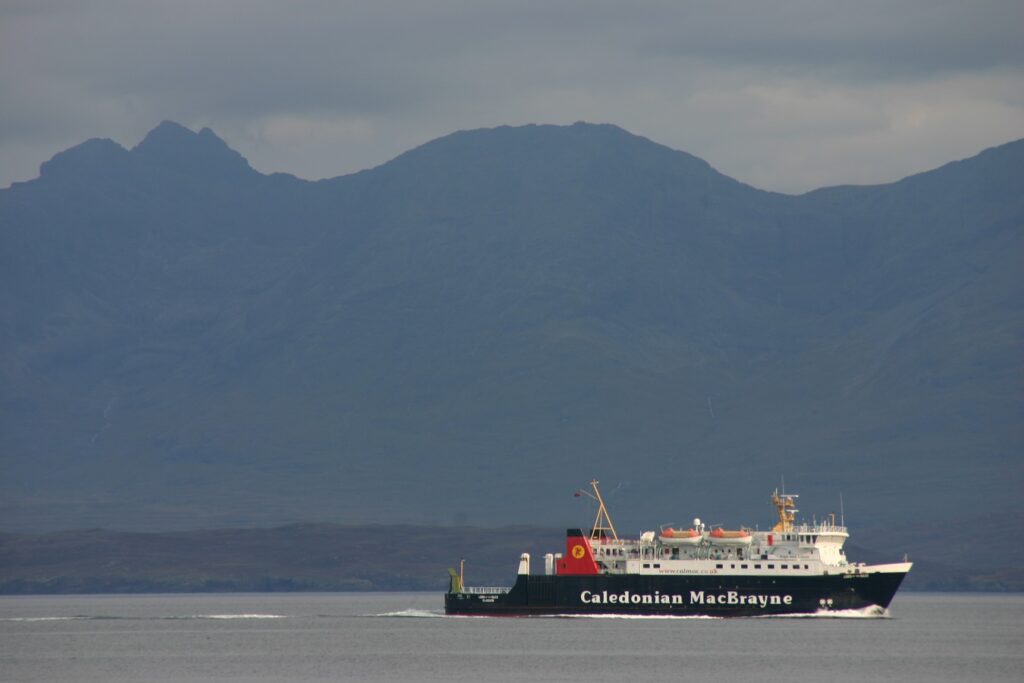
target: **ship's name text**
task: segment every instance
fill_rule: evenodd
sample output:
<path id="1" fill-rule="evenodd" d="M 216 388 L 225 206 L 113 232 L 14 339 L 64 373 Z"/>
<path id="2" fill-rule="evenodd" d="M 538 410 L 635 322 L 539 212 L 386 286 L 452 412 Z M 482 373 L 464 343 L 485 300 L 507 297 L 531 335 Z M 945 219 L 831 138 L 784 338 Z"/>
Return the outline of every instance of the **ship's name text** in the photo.
<path id="1" fill-rule="evenodd" d="M 786 595 L 742 594 L 736 591 L 728 591 L 720 593 L 705 593 L 705 591 L 690 591 L 688 603 L 683 599 L 687 596 L 679 594 L 663 594 L 658 591 L 652 593 L 634 593 L 628 590 L 621 593 L 611 593 L 607 591 L 595 592 L 584 590 L 580 593 L 580 601 L 585 604 L 613 604 L 632 605 L 649 604 L 676 605 L 750 605 L 764 608 L 770 605 L 791 605 L 794 597 Z"/>

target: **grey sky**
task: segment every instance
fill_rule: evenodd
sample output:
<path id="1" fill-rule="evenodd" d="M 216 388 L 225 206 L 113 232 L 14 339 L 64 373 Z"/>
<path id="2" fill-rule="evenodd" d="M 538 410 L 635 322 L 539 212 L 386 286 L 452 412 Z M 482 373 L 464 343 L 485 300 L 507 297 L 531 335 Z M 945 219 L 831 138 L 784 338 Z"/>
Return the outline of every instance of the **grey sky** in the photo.
<path id="1" fill-rule="evenodd" d="M 488 2 L 484 0 L 263 2 L 255 0 L 149 2 L 145 0 L 8 1 L 0 5 L 0 185 L 37 176 L 39 164 L 58 151 L 92 137 L 108 137 L 130 147 L 161 120 L 170 118 L 194 129 L 208 125 L 263 172 L 284 171 L 315 180 L 381 164 L 404 150 L 458 129 L 530 123 L 608 122 L 703 158 L 728 175 L 766 189 L 799 192 L 830 184 L 886 182 L 1024 136 L 1024 2 L 891 1 L 605 2 L 598 0 Z"/>

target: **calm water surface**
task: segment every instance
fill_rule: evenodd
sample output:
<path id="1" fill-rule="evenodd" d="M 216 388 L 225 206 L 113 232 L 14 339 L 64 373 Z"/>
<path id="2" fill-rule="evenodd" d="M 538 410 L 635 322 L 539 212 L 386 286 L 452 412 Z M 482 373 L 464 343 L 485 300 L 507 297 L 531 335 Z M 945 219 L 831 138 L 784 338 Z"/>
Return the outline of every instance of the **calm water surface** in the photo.
<path id="1" fill-rule="evenodd" d="M 801 683 L 887 681 L 1024 681 L 1024 595 L 899 594 L 886 618 L 623 619 L 609 618 L 543 618 L 521 619 L 449 618 L 440 615 L 443 595 L 419 593 L 372 594 L 264 594 L 129 596 L 41 596 L 0 598 L 0 681 L 92 682 L 333 681 L 745 681 Z"/>

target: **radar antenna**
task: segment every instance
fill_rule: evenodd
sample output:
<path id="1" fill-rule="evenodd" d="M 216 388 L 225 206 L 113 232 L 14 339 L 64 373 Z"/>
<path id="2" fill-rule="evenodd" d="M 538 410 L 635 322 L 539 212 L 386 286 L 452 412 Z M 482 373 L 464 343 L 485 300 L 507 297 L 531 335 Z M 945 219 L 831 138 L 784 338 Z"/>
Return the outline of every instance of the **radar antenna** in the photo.
<path id="1" fill-rule="evenodd" d="M 792 531 L 796 513 L 795 502 L 796 494 L 780 494 L 777 488 L 773 494 L 772 501 L 777 510 L 778 516 L 778 522 L 773 526 L 773 531 L 780 532 L 788 532 Z"/>

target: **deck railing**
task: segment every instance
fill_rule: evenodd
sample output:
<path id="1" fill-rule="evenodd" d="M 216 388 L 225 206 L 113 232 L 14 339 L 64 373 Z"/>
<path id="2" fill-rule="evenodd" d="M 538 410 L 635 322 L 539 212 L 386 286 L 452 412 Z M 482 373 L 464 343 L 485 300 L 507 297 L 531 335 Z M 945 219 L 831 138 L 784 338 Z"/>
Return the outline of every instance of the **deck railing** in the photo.
<path id="1" fill-rule="evenodd" d="M 820 522 L 816 524 L 811 524 L 803 523 L 798 525 L 794 525 L 791 531 L 793 533 L 813 534 L 842 533 L 848 533 L 847 527 L 842 525 L 836 525 L 825 522 Z"/>

